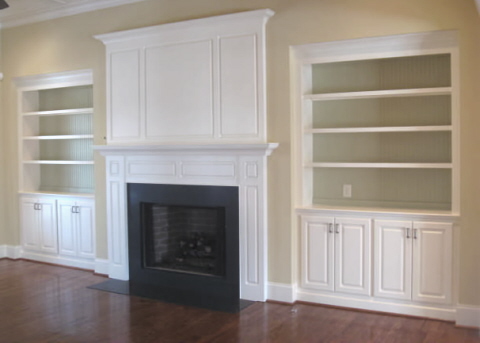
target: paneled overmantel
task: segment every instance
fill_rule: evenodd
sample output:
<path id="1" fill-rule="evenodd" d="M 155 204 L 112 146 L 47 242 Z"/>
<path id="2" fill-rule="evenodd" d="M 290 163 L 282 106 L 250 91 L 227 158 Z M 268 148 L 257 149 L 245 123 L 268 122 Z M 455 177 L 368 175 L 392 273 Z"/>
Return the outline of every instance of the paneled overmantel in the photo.
<path id="1" fill-rule="evenodd" d="M 265 45 L 265 24 L 274 12 L 266 9 L 173 23 L 94 36 L 106 45 L 107 65 L 107 144 L 171 142 L 266 142 Z"/>
<path id="2" fill-rule="evenodd" d="M 100 151 L 106 158 L 107 180 L 107 210 L 109 261 L 109 276 L 116 279 L 129 280 L 128 262 L 127 193 L 127 183 L 176 184 L 239 186 L 240 274 L 240 292 L 242 299 L 266 301 L 267 269 L 267 228 L 266 159 L 279 144 L 273 143 L 267 144 L 232 144 L 186 145 L 122 146 L 97 146 L 96 150 Z"/>

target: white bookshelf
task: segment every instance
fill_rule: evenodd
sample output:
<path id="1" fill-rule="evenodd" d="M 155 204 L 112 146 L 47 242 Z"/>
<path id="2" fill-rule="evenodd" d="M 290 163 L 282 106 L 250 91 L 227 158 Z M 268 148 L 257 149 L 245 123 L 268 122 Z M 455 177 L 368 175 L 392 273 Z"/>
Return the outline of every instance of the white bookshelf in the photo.
<path id="1" fill-rule="evenodd" d="M 383 39 L 368 39 L 352 44 L 346 42 L 322 43 L 296 48 L 297 62 L 294 78 L 296 95 L 294 121 L 296 164 L 296 207 L 376 208 L 380 211 L 401 210 L 458 212 L 458 141 L 458 93 L 457 50 L 451 46 L 452 34 L 448 32 L 444 35 L 445 42 L 441 43 L 441 33 L 437 34 L 432 43 L 422 44 L 429 37 L 418 35 L 401 38 L 397 47 L 394 43 L 395 36 Z M 351 195 L 345 194 L 344 187 L 351 187 Z M 406 49 L 400 48 L 402 42 Z"/>
<path id="2" fill-rule="evenodd" d="M 18 90 L 19 146 L 20 193 L 83 194 L 87 195 L 92 194 L 94 189 L 93 160 L 93 88 L 91 71 L 78 71 L 25 77 L 16 79 Z"/>

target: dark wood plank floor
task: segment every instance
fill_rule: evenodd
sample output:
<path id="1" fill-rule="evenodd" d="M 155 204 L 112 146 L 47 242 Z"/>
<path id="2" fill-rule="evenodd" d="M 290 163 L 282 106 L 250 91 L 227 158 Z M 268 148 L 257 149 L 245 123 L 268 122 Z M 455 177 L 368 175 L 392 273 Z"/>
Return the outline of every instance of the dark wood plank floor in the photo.
<path id="1" fill-rule="evenodd" d="M 136 342 L 140 343 L 153 342 L 272 342 L 276 343 L 289 342 L 386 342 L 413 343 L 420 342 L 443 343 L 461 343 L 480 342 L 479 330 L 456 328 L 453 323 L 361 312 L 304 304 L 288 305 L 269 303 L 255 303 L 238 314 L 229 314 L 169 304 L 156 301 L 85 288 L 106 279 L 88 272 L 24 261 L 0 260 L 0 342 L 10 343 L 19 342 Z"/>

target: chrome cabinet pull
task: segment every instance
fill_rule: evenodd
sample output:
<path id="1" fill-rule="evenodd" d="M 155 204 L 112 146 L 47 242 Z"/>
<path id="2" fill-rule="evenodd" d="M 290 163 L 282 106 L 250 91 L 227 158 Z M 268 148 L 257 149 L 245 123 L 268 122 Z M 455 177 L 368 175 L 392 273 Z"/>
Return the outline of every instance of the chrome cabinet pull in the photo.
<path id="1" fill-rule="evenodd" d="M 406 228 L 406 238 L 409 239 L 410 239 L 410 228 L 406 227 L 405 230 Z"/>
<path id="2" fill-rule="evenodd" d="M 417 239 L 417 229 L 413 229 L 413 238 L 416 239 Z"/>
<path id="3" fill-rule="evenodd" d="M 333 225 L 334 224 L 330 223 L 328 225 L 328 231 L 329 233 L 333 233 Z"/>
<path id="4" fill-rule="evenodd" d="M 338 234 L 340 233 L 339 229 L 339 225 L 337 222 L 335 225 L 335 233 Z"/>

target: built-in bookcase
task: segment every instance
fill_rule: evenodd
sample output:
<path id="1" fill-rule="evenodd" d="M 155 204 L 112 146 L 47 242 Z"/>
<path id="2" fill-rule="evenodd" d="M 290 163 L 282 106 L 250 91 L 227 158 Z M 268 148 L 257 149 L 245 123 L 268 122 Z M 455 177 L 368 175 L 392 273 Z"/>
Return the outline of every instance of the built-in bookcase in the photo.
<path id="1" fill-rule="evenodd" d="M 20 150 L 20 192 L 71 193 L 93 193 L 94 186 L 93 163 L 93 96 L 92 75 L 90 71 L 79 71 L 20 78 L 16 80 L 19 88 L 18 94 Z"/>
<path id="2" fill-rule="evenodd" d="M 303 206 L 334 206 L 359 208 L 456 211 L 458 204 L 458 140 L 457 109 L 458 97 L 456 67 L 456 49 L 450 46 L 451 32 L 444 33 L 447 43 L 440 43 L 442 32 L 432 36 L 436 42 L 421 47 L 421 40 L 428 40 L 428 35 L 415 35 L 400 37 L 397 47 L 393 43 L 396 37 L 384 38 L 383 46 L 379 43 L 382 39 L 365 39 L 363 47 L 360 42 L 321 43 L 297 50 L 306 57 L 297 66 L 297 114 L 295 118 L 297 131 L 297 151 L 301 167 L 297 169 L 301 182 L 298 198 Z M 407 47 L 401 51 L 402 43 Z M 436 44 L 441 48 L 432 48 Z"/>

